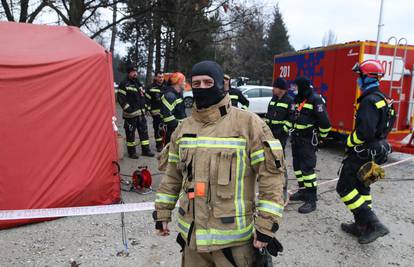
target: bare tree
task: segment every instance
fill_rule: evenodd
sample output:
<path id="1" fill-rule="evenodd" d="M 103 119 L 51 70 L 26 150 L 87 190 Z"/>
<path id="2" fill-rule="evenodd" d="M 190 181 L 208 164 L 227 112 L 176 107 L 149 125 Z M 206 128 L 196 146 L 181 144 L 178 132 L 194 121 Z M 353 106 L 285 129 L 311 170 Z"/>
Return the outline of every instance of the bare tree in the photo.
<path id="1" fill-rule="evenodd" d="M 338 43 L 337 42 L 337 36 L 334 31 L 330 29 L 327 33 L 326 31 L 322 40 L 322 46 L 327 46 Z"/>
<path id="2" fill-rule="evenodd" d="M 48 0 L 22 0 L 18 1 L 14 0 L 6 1 L 8 0 L 1 0 L 1 6 L 3 10 L 0 14 L 3 13 L 8 21 L 33 23 L 34 20 L 47 5 Z"/>

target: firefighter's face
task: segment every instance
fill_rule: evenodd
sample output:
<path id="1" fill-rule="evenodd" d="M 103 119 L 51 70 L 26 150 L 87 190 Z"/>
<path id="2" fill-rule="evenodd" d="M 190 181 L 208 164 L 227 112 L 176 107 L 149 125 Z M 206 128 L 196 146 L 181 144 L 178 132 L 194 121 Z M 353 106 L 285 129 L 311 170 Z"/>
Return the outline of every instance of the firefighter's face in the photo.
<path id="1" fill-rule="evenodd" d="M 135 70 L 129 72 L 129 77 L 133 79 L 136 79 L 138 76 L 138 72 Z"/>
<path id="2" fill-rule="evenodd" d="M 198 75 L 192 77 L 192 88 L 201 89 L 208 89 L 214 86 L 214 79 L 211 77 L 207 75 Z"/>
<path id="3" fill-rule="evenodd" d="M 298 93 L 298 86 L 296 84 L 292 83 L 290 89 L 293 93 L 295 95 L 299 94 Z"/>
<path id="4" fill-rule="evenodd" d="M 158 73 L 156 76 L 156 81 L 158 84 L 162 84 L 164 81 L 164 75 L 162 73 Z"/>

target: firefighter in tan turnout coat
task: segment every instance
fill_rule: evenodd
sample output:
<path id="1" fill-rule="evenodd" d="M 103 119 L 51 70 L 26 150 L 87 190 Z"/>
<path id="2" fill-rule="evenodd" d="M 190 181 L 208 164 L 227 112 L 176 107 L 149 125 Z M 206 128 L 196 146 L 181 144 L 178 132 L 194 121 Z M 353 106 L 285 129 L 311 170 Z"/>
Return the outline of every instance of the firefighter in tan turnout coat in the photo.
<path id="1" fill-rule="evenodd" d="M 212 61 L 202 61 L 193 67 L 191 78 L 194 97 L 196 105 L 193 109 L 192 116 L 184 120 L 173 133 L 168 149 L 168 160 L 165 175 L 157 191 L 155 205 L 156 210 L 153 215 L 159 235 L 169 235 L 168 223 L 171 219 L 171 212 L 179 200 L 178 219 L 179 234 L 177 241 L 183 248 L 183 266 L 257 266 L 257 249 L 262 249 L 271 241 L 278 229 L 283 210 L 283 181 L 284 163 L 282 146 L 279 141 L 274 139 L 271 131 L 265 123 L 255 114 L 232 107 L 230 99 L 223 89 L 223 72 L 220 66 Z M 258 182 L 258 200 L 255 193 L 256 182 Z"/>

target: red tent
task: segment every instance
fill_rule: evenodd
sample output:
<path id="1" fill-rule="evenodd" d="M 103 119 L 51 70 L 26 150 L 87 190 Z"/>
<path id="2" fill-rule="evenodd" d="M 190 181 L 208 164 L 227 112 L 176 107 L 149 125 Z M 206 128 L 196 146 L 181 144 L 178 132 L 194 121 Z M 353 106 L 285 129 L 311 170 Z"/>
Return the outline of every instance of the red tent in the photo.
<path id="1" fill-rule="evenodd" d="M 46 26 L 5 22 L 0 22 L 0 210 L 64 207 L 106 204 L 118 202 L 120 198 L 119 176 L 113 174 L 115 170 L 112 161 L 117 160 L 116 134 L 112 125 L 112 118 L 115 114 L 115 107 L 111 55 L 100 46 L 74 27 Z M 0 221 L 0 229 L 34 221 Z"/>

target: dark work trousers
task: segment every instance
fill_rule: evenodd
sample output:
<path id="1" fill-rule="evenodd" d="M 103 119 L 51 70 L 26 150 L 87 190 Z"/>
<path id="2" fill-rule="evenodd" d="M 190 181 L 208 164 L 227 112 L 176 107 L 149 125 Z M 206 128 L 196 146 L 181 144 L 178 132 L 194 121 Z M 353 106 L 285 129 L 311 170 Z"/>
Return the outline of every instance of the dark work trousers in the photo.
<path id="1" fill-rule="evenodd" d="M 171 138 L 172 133 L 175 131 L 175 128 L 172 128 L 167 126 L 166 128 L 165 137 L 165 141 L 164 143 L 165 145 L 169 143 Z"/>
<path id="2" fill-rule="evenodd" d="M 159 114 L 157 115 L 153 115 L 152 117 L 153 121 L 154 135 L 156 143 L 157 148 L 162 146 L 162 129 L 161 129 L 163 122 L 160 115 Z"/>
<path id="3" fill-rule="evenodd" d="M 312 136 L 299 136 L 293 133 L 291 139 L 292 144 L 292 148 L 293 166 L 295 175 L 298 181 L 299 187 L 304 187 L 305 199 L 307 201 L 316 201 L 317 199 L 316 192 L 317 194 L 317 184 L 316 175 L 314 170 L 316 166 L 316 160 L 317 162 L 316 154 L 317 148 L 312 143 Z"/>
<path id="4" fill-rule="evenodd" d="M 353 213 L 356 223 L 361 224 L 366 224 L 375 218 L 375 214 L 372 210 L 372 197 L 370 194 L 370 186 L 366 187 L 357 177 L 357 173 L 361 166 L 372 160 L 372 156 L 370 157 L 367 152 L 358 154 L 352 150 L 344 159 L 336 189 L 337 192 L 348 209 Z M 386 161 L 387 153 L 377 153 L 374 160 L 377 164 L 381 164 Z"/>
<path id="5" fill-rule="evenodd" d="M 146 115 L 139 115 L 139 116 L 132 118 L 125 118 L 124 127 L 126 135 L 126 138 L 128 153 L 130 155 L 136 154 L 136 145 L 138 144 L 135 140 L 135 130 L 137 130 L 139 135 L 142 150 L 148 150 L 149 148 L 149 141 L 147 123 L 145 116 Z"/>

